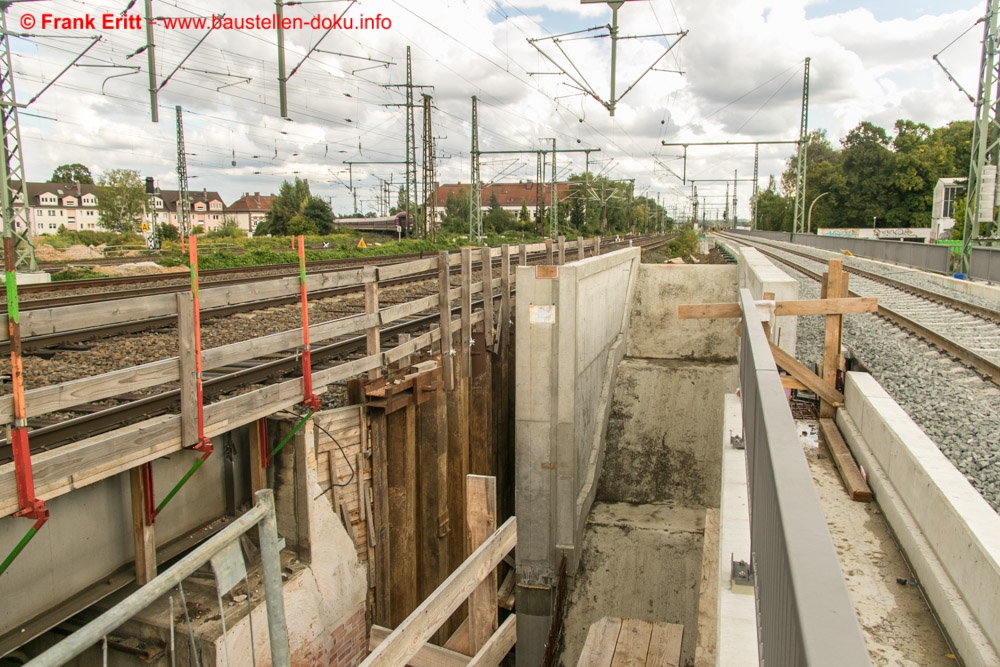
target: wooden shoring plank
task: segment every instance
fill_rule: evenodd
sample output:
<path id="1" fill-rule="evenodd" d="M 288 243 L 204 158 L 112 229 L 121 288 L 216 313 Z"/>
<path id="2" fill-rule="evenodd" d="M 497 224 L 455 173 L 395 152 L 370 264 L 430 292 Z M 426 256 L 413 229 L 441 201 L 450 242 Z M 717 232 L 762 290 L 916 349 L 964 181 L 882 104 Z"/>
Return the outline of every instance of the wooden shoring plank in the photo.
<path id="1" fill-rule="evenodd" d="M 472 337 L 472 288 L 471 267 L 472 261 L 471 248 L 461 248 L 461 338 L 460 349 L 462 357 L 462 368 L 467 378 L 470 367 L 470 345 Z"/>
<path id="2" fill-rule="evenodd" d="M 788 301 L 775 301 L 775 316 L 833 315 L 878 312 L 878 297 L 865 297 L 863 298 L 840 298 Z M 743 316 L 738 303 L 707 303 L 705 304 L 683 304 L 678 307 L 678 319 L 688 319 L 734 318 Z"/>
<path id="3" fill-rule="evenodd" d="M 796 379 L 803 383 L 809 390 L 814 392 L 822 399 L 833 405 L 839 406 L 844 404 L 844 395 L 832 387 L 807 368 L 791 355 L 772 343 L 770 347 L 776 364 L 788 372 Z"/>
<path id="4" fill-rule="evenodd" d="M 442 358 L 444 384 L 445 390 L 451 390 L 454 386 L 452 357 L 453 345 L 453 337 L 451 333 L 451 294 L 449 280 L 449 252 L 441 251 L 438 255 L 439 306 L 440 312 L 439 318 L 440 342 L 440 350 Z"/>
<path id="5" fill-rule="evenodd" d="M 467 501 L 466 521 L 467 525 L 467 542 L 470 555 L 496 531 L 497 518 L 496 478 L 491 476 L 471 475 L 467 477 L 466 495 Z M 495 570 L 489 573 L 482 582 L 469 597 L 469 649 L 472 654 L 478 653 L 497 629 L 498 619 L 497 594 L 497 575 Z"/>
<path id="6" fill-rule="evenodd" d="M 435 270 L 437 267 L 436 259 L 430 258 L 428 259 L 421 259 L 408 262 L 388 265 L 378 267 L 378 281 L 384 281 L 424 273 Z"/>
<path id="7" fill-rule="evenodd" d="M 155 528 L 145 522 L 147 488 L 146 479 L 143 473 L 143 465 L 130 470 L 130 481 L 132 522 L 135 551 L 135 563 L 136 583 L 141 586 L 155 578 L 157 574 L 156 545 Z"/>
<path id="8" fill-rule="evenodd" d="M 512 567 L 508 572 L 500 586 L 497 594 L 498 602 L 498 606 L 509 611 L 513 610 L 515 598 L 514 590 L 516 585 L 515 572 Z"/>
<path id="9" fill-rule="evenodd" d="M 784 389 L 809 390 L 807 386 L 793 377 L 788 375 L 781 375 L 781 383 Z"/>
<path id="10" fill-rule="evenodd" d="M 654 623 L 650 641 L 649 652 L 646 663 L 646 667 L 680 667 L 684 625 L 665 623 Z M 699 662 L 696 656 L 695 667 L 714 667 L 716 663 L 713 649 L 711 662 Z"/>
<path id="11" fill-rule="evenodd" d="M 612 667 L 632 667 L 646 664 L 652 630 L 652 622 L 631 618 L 627 618 L 622 621 L 621 631 L 619 635 L 614 657 L 612 661 Z"/>
<path id="12" fill-rule="evenodd" d="M 389 539 L 392 556 L 390 579 L 391 613 L 389 627 L 395 627 L 411 613 L 419 601 L 417 521 L 416 419 L 414 404 L 409 404 L 403 408 L 387 415 L 387 473 L 389 504 Z"/>
<path id="13" fill-rule="evenodd" d="M 484 350 L 483 334 L 478 333 L 473 336 L 475 343 L 473 347 L 475 351 L 472 355 L 472 370 L 470 374 L 468 411 L 469 415 L 469 473 L 479 475 L 494 475 L 494 459 L 495 441 L 491 434 L 491 403 L 492 373 L 491 354 Z"/>
<path id="14" fill-rule="evenodd" d="M 820 429 L 847 491 L 852 500 L 859 502 L 872 502 L 872 493 L 839 430 L 834 419 L 819 419 Z"/>
<path id="15" fill-rule="evenodd" d="M 566 240 L 564 236 L 559 236 L 557 239 L 557 244 L 558 254 L 557 263 L 561 265 L 565 264 L 566 258 Z"/>
<path id="16" fill-rule="evenodd" d="M 448 649 L 464 655 L 471 655 L 470 649 L 469 620 L 467 616 L 465 619 L 446 641 L 443 646 Z"/>
<path id="17" fill-rule="evenodd" d="M 440 333 L 438 329 L 434 329 L 417 337 L 412 338 L 407 342 L 401 344 L 394 348 L 383 353 L 384 360 L 387 364 L 404 358 L 417 353 L 417 352 L 426 348 L 430 348 L 434 342 L 440 340 Z"/>
<path id="18" fill-rule="evenodd" d="M 431 644 L 424 644 L 413 656 L 409 658 L 406 664 L 415 667 L 469 667 L 470 657 L 445 648 L 438 647 Z M 369 648 L 373 650 L 386 640 L 392 631 L 388 628 L 373 624 L 370 631 L 370 639 Z"/>
<path id="19" fill-rule="evenodd" d="M 379 310 L 379 286 L 377 282 L 369 282 L 365 284 L 365 306 L 366 314 L 371 315 L 377 315 Z M 380 342 L 379 327 L 376 323 L 366 329 L 366 344 L 367 356 L 371 356 L 379 354 L 380 350 Z M 381 368 L 376 368 L 369 371 L 368 376 L 371 381 L 381 376 Z"/>
<path id="20" fill-rule="evenodd" d="M 431 398 L 416 406 L 416 471 L 418 504 L 416 515 L 419 531 L 417 548 L 420 556 L 416 585 L 420 600 L 425 598 L 446 578 L 448 571 L 446 535 L 441 532 L 441 521 L 447 518 L 447 427 L 445 411 L 445 399 L 441 392 L 432 392 Z"/>
<path id="21" fill-rule="evenodd" d="M 838 314 L 826 315 L 824 330 L 824 340 L 822 369 L 820 375 L 827 384 L 835 388 L 837 377 L 837 373 L 840 367 L 841 347 L 842 316 Z M 828 261 L 828 270 L 825 277 L 826 288 L 824 298 L 829 299 L 836 299 L 842 294 L 843 286 L 843 259 L 833 258 Z M 835 413 L 834 406 L 824 399 L 821 403 L 820 416 L 824 418 L 832 418 Z"/>
<path id="22" fill-rule="evenodd" d="M 587 637 L 578 662 L 578 667 L 610 667 L 614 656 L 615 649 L 622 626 L 622 619 L 605 617 L 590 625 Z"/>
<path id="23" fill-rule="evenodd" d="M 268 445 L 264 441 L 263 434 L 266 427 L 266 417 L 250 423 L 249 428 L 249 457 L 251 488 L 252 494 L 267 487 L 263 448 Z"/>
<path id="24" fill-rule="evenodd" d="M 578 236 L 576 240 L 576 245 L 578 260 L 582 260 L 585 259 L 585 246 L 584 239 Z"/>
<path id="25" fill-rule="evenodd" d="M 466 558 L 465 498 L 466 477 L 469 472 L 470 441 L 469 424 L 469 389 L 470 381 L 466 373 L 462 372 L 461 356 L 454 358 L 457 364 L 454 389 L 446 392 L 448 441 L 447 497 L 449 517 L 455 517 L 455 522 L 449 522 L 450 532 L 448 546 L 448 556 L 449 568 L 454 568 Z M 454 621 L 447 626 L 446 631 L 453 631 L 462 620 L 463 610 Z"/>
<path id="26" fill-rule="evenodd" d="M 379 323 L 384 326 L 396 321 L 409 317 L 415 314 L 431 310 L 438 306 L 439 295 L 431 295 L 422 298 L 409 301 L 383 309 L 380 313 Z"/>
<path id="27" fill-rule="evenodd" d="M 498 335 L 494 351 L 497 352 L 497 347 L 501 347 L 505 346 L 509 334 L 511 278 L 510 273 L 511 265 L 510 261 L 511 257 L 510 249 L 509 245 L 505 244 L 501 247 L 501 274 L 500 283 L 501 301 L 500 312 L 497 329 Z"/>
<path id="28" fill-rule="evenodd" d="M 361 665 L 365 667 L 395 667 L 406 664 L 420 649 L 437 629 L 461 604 L 472 592 L 487 574 L 495 568 L 504 557 L 516 544 L 516 517 L 511 517 L 474 553 L 457 568 L 452 573 L 431 596 L 423 601 L 368 657 Z"/>
<path id="29" fill-rule="evenodd" d="M 197 404 L 197 380 L 195 350 L 194 310 L 194 299 L 191 291 L 176 294 L 176 303 L 178 319 L 177 329 L 179 357 L 181 410 L 180 409 L 181 427 L 181 446 L 192 446 L 198 442 Z"/>
<path id="30" fill-rule="evenodd" d="M 516 644 L 516 615 L 511 614 L 491 637 L 482 648 L 469 662 L 469 667 L 496 667 Z"/>
<path id="31" fill-rule="evenodd" d="M 387 626 L 391 625 L 390 609 L 391 605 L 390 584 L 390 561 L 391 554 L 389 536 L 389 489 L 387 475 L 387 454 L 388 446 L 387 417 L 383 411 L 373 410 L 369 414 L 371 428 L 369 441 L 372 448 L 372 498 L 374 561 L 375 608 L 373 616 L 375 624 Z"/>
<path id="32" fill-rule="evenodd" d="M 176 315 L 176 300 L 174 294 L 165 294 L 113 300 L 96 309 L 92 303 L 24 311 L 20 313 L 21 338 L 113 324 L 125 323 L 158 317 Z M 0 316 L 0 340 L 9 340 L 6 309 Z"/>
<path id="33" fill-rule="evenodd" d="M 377 280 L 376 266 L 366 266 L 358 268 L 312 274 L 307 275 L 307 290 L 311 292 L 322 289 L 352 286 Z M 296 292 L 298 286 L 296 281 Z"/>
<path id="34" fill-rule="evenodd" d="M 492 253 L 490 247 L 484 245 L 481 251 L 482 270 L 484 326 L 486 345 L 493 346 L 494 330 L 493 285 Z"/>
<path id="35" fill-rule="evenodd" d="M 696 636 L 695 659 L 695 667 L 707 667 L 716 665 L 718 622 L 720 516 L 718 508 L 705 509 L 703 541 Z M 649 663 L 674 667 L 679 664 L 680 644 L 680 636 L 683 632 L 683 626 L 678 626 L 680 631 L 676 641 L 676 649 L 660 646 L 656 648 L 657 661 Z M 652 655 L 655 643 L 661 643 L 665 637 L 658 636 L 658 632 L 655 628 L 650 650 Z"/>

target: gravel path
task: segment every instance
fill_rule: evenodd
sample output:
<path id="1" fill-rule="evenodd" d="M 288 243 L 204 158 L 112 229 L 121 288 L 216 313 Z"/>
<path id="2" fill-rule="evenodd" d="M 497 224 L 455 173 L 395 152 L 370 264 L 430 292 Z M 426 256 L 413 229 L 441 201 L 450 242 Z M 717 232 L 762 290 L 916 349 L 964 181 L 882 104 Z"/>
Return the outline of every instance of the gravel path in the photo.
<path id="1" fill-rule="evenodd" d="M 917 337 L 873 314 L 845 315 L 844 343 L 875 378 L 965 476 L 995 510 L 1000 511 L 1000 388 Z M 797 357 L 808 365 L 819 362 L 822 356 L 824 317 L 800 317 L 798 325 Z M 846 258 L 846 264 L 882 273 L 940 292 L 944 289 L 909 272 L 901 272 L 880 264 L 855 258 Z M 819 284 L 810 278 L 781 264 L 782 269 L 798 280 L 802 299 L 819 299 Z M 1000 301 L 967 297 L 970 302 L 1000 310 Z M 951 297 L 956 293 L 945 291 Z"/>

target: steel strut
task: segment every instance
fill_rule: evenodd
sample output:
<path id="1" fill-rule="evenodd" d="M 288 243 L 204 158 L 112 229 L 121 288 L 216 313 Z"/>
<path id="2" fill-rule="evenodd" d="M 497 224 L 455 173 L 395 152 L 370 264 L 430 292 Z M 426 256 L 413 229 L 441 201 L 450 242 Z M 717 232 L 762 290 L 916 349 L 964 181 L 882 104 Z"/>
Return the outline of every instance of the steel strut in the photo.
<path id="1" fill-rule="evenodd" d="M 49 518 L 49 512 L 43 500 L 36 497 L 30 453 L 23 379 L 23 367 L 21 349 L 18 296 L 16 272 L 16 249 L 14 239 L 8 236 L 3 238 L 5 280 L 8 316 L 8 331 L 11 354 L 11 379 L 13 394 L 14 422 L 9 436 L 13 455 L 18 502 L 18 511 L 13 515 L 35 520 L 35 524 L 0 565 L 0 577 L 5 572 L 20 553 Z"/>

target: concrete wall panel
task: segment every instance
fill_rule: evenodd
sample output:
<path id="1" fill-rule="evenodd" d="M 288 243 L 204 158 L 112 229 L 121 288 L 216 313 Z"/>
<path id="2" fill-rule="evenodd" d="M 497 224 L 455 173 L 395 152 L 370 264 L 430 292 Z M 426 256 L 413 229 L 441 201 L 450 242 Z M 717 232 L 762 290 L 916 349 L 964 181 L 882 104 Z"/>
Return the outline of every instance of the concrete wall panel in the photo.
<path id="1" fill-rule="evenodd" d="M 661 265 L 641 264 L 631 316 L 626 356 L 651 359 L 736 360 L 739 341 L 733 330 L 737 319 L 697 320 L 678 320 L 678 305 L 687 304 L 737 301 L 737 285 L 738 267 L 734 265 Z"/>

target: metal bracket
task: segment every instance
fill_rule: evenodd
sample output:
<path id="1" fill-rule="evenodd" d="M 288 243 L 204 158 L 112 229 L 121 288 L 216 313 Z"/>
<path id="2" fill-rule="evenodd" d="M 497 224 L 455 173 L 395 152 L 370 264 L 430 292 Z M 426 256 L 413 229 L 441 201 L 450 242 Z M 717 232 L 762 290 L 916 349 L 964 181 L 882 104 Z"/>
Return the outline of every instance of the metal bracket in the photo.
<path id="1" fill-rule="evenodd" d="M 737 561 L 731 553 L 731 589 L 735 592 L 752 594 L 754 590 L 754 572 L 751 564 L 746 561 L 741 560 Z"/>

